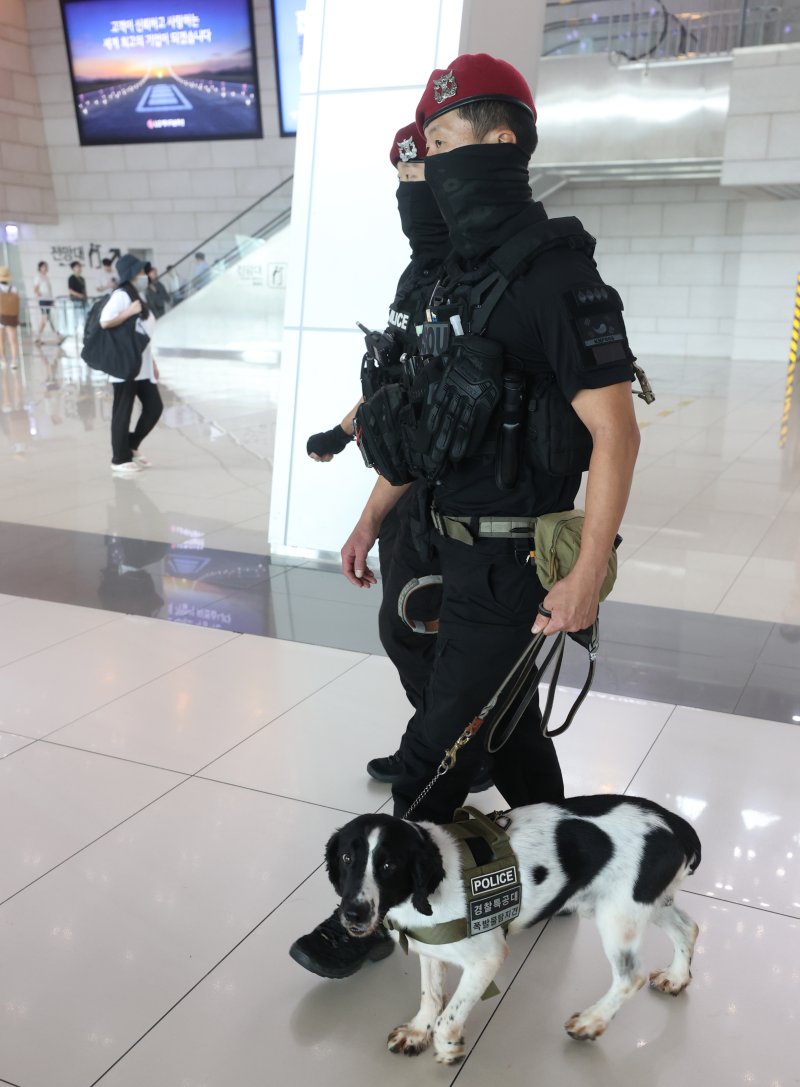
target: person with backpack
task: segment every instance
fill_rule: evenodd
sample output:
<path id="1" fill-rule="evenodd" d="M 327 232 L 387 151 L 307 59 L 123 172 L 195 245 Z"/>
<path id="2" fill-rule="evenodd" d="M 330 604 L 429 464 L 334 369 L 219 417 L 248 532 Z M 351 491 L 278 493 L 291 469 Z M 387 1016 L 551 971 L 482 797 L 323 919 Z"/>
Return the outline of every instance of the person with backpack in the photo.
<path id="1" fill-rule="evenodd" d="M 150 466 L 149 460 L 141 454 L 141 444 L 158 422 L 163 410 L 163 403 L 157 386 L 158 372 L 152 353 L 151 341 L 156 321 L 140 294 L 146 290 L 148 281 L 145 272 L 145 263 L 128 252 L 118 259 L 116 269 L 119 286 L 110 294 L 99 315 L 100 329 L 111 330 L 125 326 L 132 334 L 125 344 L 143 344 L 138 369 L 132 376 L 124 377 L 109 375 L 114 391 L 111 425 L 112 473 L 120 477 L 130 477 Z M 134 429 L 130 428 L 136 398 L 141 402 L 141 413 Z"/>
<path id="2" fill-rule="evenodd" d="M 17 289 L 13 286 L 11 273 L 8 267 L 2 266 L 0 270 L 0 350 L 3 354 L 3 367 L 6 363 L 5 355 L 7 345 L 11 369 L 16 370 L 18 366 L 18 332 L 20 309 L 20 301 Z"/>

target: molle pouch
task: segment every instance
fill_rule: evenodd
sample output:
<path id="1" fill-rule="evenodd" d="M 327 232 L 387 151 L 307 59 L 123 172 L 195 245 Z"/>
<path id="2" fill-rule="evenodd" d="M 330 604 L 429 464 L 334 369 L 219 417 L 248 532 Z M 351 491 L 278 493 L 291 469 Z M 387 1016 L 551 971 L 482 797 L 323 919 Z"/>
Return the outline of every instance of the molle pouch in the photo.
<path id="1" fill-rule="evenodd" d="M 530 386 L 525 440 L 527 461 L 533 469 L 555 477 L 563 477 L 580 474 L 588 470 L 593 445 L 591 435 L 559 388 L 553 376 L 546 375 L 532 379 Z"/>
<path id="2" fill-rule="evenodd" d="M 579 558 L 585 512 L 579 508 L 567 511 L 549 513 L 537 517 L 534 533 L 535 561 L 537 575 L 543 587 L 549 591 L 563 578 L 571 572 Z M 606 575 L 603 581 L 599 596 L 601 602 L 605 600 L 612 590 L 616 580 L 618 563 L 617 562 L 616 541 L 610 553 Z"/>
<path id="3" fill-rule="evenodd" d="M 437 384 L 430 402 L 422 412 L 421 423 L 430 436 L 429 452 L 434 458 L 458 463 L 466 457 L 474 455 L 480 450 L 492 417 L 503 394 L 503 350 L 500 344 L 488 338 L 469 334 L 454 338 L 440 380 Z"/>
<path id="4" fill-rule="evenodd" d="M 452 332 L 450 324 L 445 321 L 427 321 L 423 324 L 420 336 L 420 354 L 424 357 L 439 357 L 445 354 L 448 349 Z"/>
<path id="5" fill-rule="evenodd" d="M 400 359 L 401 355 L 400 343 L 391 329 L 384 332 L 370 331 L 359 325 L 365 333 L 366 351 L 362 359 L 360 378 L 363 398 L 368 401 L 382 386 L 399 381 L 401 375 Z"/>
<path id="6" fill-rule="evenodd" d="M 414 478 L 407 464 L 399 416 L 407 402 L 406 392 L 398 384 L 385 385 L 359 408 L 356 414 L 354 425 L 355 438 L 367 467 L 372 467 L 392 485 L 406 484 Z"/>

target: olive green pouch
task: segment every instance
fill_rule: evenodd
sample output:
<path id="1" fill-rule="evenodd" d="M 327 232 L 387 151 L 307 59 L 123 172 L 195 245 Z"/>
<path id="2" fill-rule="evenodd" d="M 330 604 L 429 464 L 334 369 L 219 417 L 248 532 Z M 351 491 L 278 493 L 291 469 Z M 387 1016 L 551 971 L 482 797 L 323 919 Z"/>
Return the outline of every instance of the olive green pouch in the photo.
<path id="1" fill-rule="evenodd" d="M 538 577 L 545 589 L 551 590 L 557 582 L 569 574 L 576 564 L 580 551 L 584 514 L 583 509 L 568 510 L 537 516 L 534 534 L 535 562 Z M 601 587 L 599 599 L 604 601 L 612 590 L 617 577 L 617 549 L 612 547 L 606 575 Z"/>

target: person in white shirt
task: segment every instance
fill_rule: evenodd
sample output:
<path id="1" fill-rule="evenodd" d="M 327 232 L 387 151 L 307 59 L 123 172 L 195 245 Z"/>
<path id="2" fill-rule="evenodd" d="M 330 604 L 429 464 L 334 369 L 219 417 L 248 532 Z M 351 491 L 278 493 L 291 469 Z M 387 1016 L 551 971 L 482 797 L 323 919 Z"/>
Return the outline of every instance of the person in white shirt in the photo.
<path id="1" fill-rule="evenodd" d="M 97 282 L 97 293 L 101 296 L 114 290 L 118 285 L 118 281 L 113 272 L 113 265 L 110 259 L 106 258 L 102 260 L 102 267 Z"/>
<path id="2" fill-rule="evenodd" d="M 111 426 L 112 460 L 111 469 L 113 474 L 124 477 L 138 474 L 142 469 L 150 466 L 149 460 L 141 454 L 141 444 L 155 426 L 163 411 L 163 405 L 157 384 L 158 372 L 152 353 L 151 343 L 148 343 L 142 355 L 141 367 L 136 377 L 129 380 L 110 377 L 114 390 Z M 141 296 L 148 286 L 144 262 L 128 252 L 118 259 L 116 269 L 120 286 L 114 290 L 103 308 L 100 318 L 101 328 L 113 328 L 133 318 L 136 322 L 136 330 L 145 333 L 152 339 L 155 327 L 155 319 Z M 134 429 L 130 429 L 135 398 L 141 401 L 141 413 Z"/>
<path id="3" fill-rule="evenodd" d="M 41 345 L 45 326 L 49 324 L 58 342 L 62 343 L 65 338 L 59 334 L 53 322 L 52 315 L 54 296 L 49 276 L 49 267 L 46 261 L 40 261 L 37 267 L 37 273 L 34 278 L 33 285 L 34 294 L 37 299 L 40 313 L 40 321 L 35 340 L 36 345 Z"/>

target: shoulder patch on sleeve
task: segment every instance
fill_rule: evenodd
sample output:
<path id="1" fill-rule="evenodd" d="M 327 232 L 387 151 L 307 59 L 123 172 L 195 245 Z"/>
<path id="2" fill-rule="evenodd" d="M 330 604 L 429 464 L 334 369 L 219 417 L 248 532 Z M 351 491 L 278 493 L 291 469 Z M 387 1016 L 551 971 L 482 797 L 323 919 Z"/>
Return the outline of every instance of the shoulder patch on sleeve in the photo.
<path id="1" fill-rule="evenodd" d="M 581 346 L 584 365 L 587 369 L 624 362 L 632 357 L 628 344 L 622 313 L 623 304 L 615 289 L 604 284 L 595 283 L 573 288 L 566 292 L 564 298 L 574 324 Z"/>

